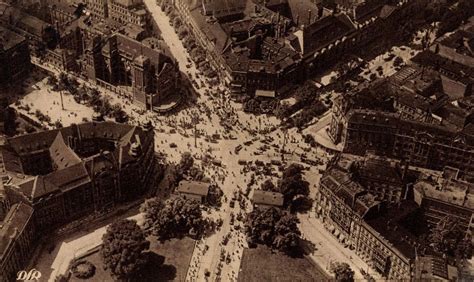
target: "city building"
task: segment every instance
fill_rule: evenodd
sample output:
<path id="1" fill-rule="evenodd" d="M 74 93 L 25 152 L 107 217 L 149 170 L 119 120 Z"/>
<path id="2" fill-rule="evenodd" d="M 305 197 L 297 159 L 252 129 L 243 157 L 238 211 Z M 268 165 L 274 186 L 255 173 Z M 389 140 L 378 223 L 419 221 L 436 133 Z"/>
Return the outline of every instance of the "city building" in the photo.
<path id="1" fill-rule="evenodd" d="M 457 269 L 454 267 L 447 264 L 446 259 L 439 257 L 426 255 L 428 256 L 417 256 L 415 267 L 415 280 L 424 281 L 451 281 L 455 280 L 458 276 Z"/>
<path id="2" fill-rule="evenodd" d="M 21 35 L 27 39 L 29 45 L 31 56 L 42 56 L 46 51 L 46 49 L 54 49 L 57 43 L 58 37 L 57 31 L 54 26 L 36 17 L 30 15 L 22 11 L 21 10 L 6 3 L 0 3 L 0 24 L 5 27 Z"/>
<path id="3" fill-rule="evenodd" d="M 173 6 L 188 27 L 204 54 L 222 80 L 226 82 L 233 94 L 247 94 L 253 96 L 274 97 L 286 92 L 288 85 L 302 81 L 306 75 L 323 71 L 354 49 L 374 42 L 389 31 L 396 28 L 400 20 L 406 20 L 423 6 L 424 0 L 400 1 L 395 5 L 388 5 L 390 1 L 371 1 L 363 17 L 356 21 L 348 10 L 340 9 L 331 11 L 316 1 L 285 0 L 281 1 L 228 1 L 216 0 L 197 1 L 175 0 Z"/>
<path id="4" fill-rule="evenodd" d="M 209 183 L 197 181 L 193 181 L 183 180 L 181 181 L 180 181 L 178 186 L 177 189 L 178 194 L 185 199 L 195 200 L 196 201 L 200 203 L 204 203 L 206 201 L 209 190 Z"/>
<path id="5" fill-rule="evenodd" d="M 412 234 L 399 223 L 416 209 L 416 204 L 403 198 L 394 203 L 390 203 L 391 198 L 378 194 L 381 190 L 390 189 L 388 185 L 375 181 L 368 182 L 358 175 L 366 173 L 367 177 L 375 176 L 374 179 L 383 179 L 392 184 L 392 179 L 375 175 L 381 172 L 385 168 L 376 166 L 376 162 L 370 161 L 372 163 L 361 170 L 359 166 L 361 160 L 359 157 L 343 154 L 336 158 L 322 177 L 316 197 L 316 215 L 321 218 L 326 228 L 345 246 L 355 250 L 356 254 L 386 279 L 412 279 L 413 263 L 416 256 L 415 247 L 419 245 Z"/>
<path id="6" fill-rule="evenodd" d="M 267 191 L 259 190 L 255 190 L 254 192 L 251 200 L 253 204 L 254 208 L 264 210 L 273 207 L 280 208 L 283 206 L 284 200 L 283 194 L 276 192 Z"/>
<path id="7" fill-rule="evenodd" d="M 467 98 L 458 101 L 450 102 L 441 86 L 440 78 L 434 70 L 424 70 L 419 66 L 414 65 L 404 68 L 389 78 L 377 80 L 367 85 L 362 85 L 351 93 L 336 98 L 333 104 L 331 121 L 328 133 L 331 140 L 336 144 L 343 144 L 344 152 L 364 155 L 368 152 L 373 152 L 380 155 L 402 159 L 411 165 L 440 170 L 446 166 L 450 166 L 458 169 L 465 173 L 472 173 L 474 169 L 472 144 L 474 133 L 471 128 L 474 117 Z"/>
<path id="8" fill-rule="evenodd" d="M 118 87 L 125 88 L 122 93 L 128 96 L 137 104 L 147 110 L 152 110 L 162 102 L 172 95 L 177 94 L 178 90 L 179 72 L 178 65 L 169 53 L 168 49 L 161 48 L 153 44 L 147 45 L 118 33 L 116 33 L 104 38 L 96 37 L 86 46 L 82 71 L 85 76 L 90 80 L 106 88 L 119 92 Z"/>
<path id="9" fill-rule="evenodd" d="M 442 83 L 443 90 L 449 97 L 451 102 L 452 101 L 465 97 L 473 95 L 474 73 L 474 58 L 472 49 L 474 46 L 474 17 L 471 17 L 467 22 L 455 31 L 442 36 L 436 40 L 434 44 L 430 46 L 429 50 L 422 52 L 415 57 L 413 61 L 422 65 L 439 71 Z"/>
<path id="10" fill-rule="evenodd" d="M 152 127 L 148 124 L 142 127 L 106 122 L 90 122 L 59 129 L 7 138 L 1 149 L 2 159 L 5 171 L 3 175 L 5 193 L 10 204 L 25 203 L 34 208 L 34 221 L 40 234 L 76 219 L 95 212 L 106 212 L 121 203 L 135 199 L 146 192 L 151 183 L 153 183 L 155 162 L 154 153 L 154 140 Z"/>
<path id="11" fill-rule="evenodd" d="M 27 39 L 18 34 L 3 27 L 0 27 L 0 88 L 13 84 L 25 78 L 31 69 L 30 56 Z"/>
<path id="12" fill-rule="evenodd" d="M 0 281 L 15 281 L 17 278 L 17 271 L 24 269 L 28 262 L 37 237 L 33 220 L 33 211 L 32 207 L 24 203 L 20 202 L 12 205 L 7 215 L 0 220 Z"/>
<path id="13" fill-rule="evenodd" d="M 413 165 L 433 169 L 441 170 L 447 165 L 471 174 L 474 170 L 474 162 L 473 137 L 470 133 L 442 126 L 401 119 L 398 114 L 366 110 L 353 110 L 348 113 L 344 152 L 359 154 L 364 154 L 369 151 L 373 151 L 380 155 L 402 159 Z"/>
<path id="14" fill-rule="evenodd" d="M 416 260 L 417 248 L 420 253 L 422 250 L 418 237 L 411 233 L 403 224 L 403 220 L 416 210 L 416 206 L 413 202 L 407 201 L 398 206 L 391 207 L 381 213 L 377 216 L 372 218 L 366 218 L 361 224 L 356 253 L 358 256 L 368 263 L 368 265 L 390 280 L 411 280 L 414 276 L 414 264 Z"/>
<path id="15" fill-rule="evenodd" d="M 118 22 L 123 24 L 128 23 L 138 26 L 142 28 L 146 28 L 148 24 L 148 15 L 145 9 L 141 0 L 109 0 L 108 5 L 109 17 L 114 20 Z"/>
<path id="16" fill-rule="evenodd" d="M 125 24 L 126 23 L 132 24 L 138 26 L 142 28 L 147 28 L 148 24 L 148 15 L 141 0 L 83 0 L 87 10 L 95 20 L 99 20 L 103 21 L 110 19 L 119 23 Z"/>
<path id="17" fill-rule="evenodd" d="M 464 232 L 471 232 L 474 228 L 474 183 L 458 179 L 456 174 L 453 178 L 447 174 L 441 175 L 434 173 L 421 176 L 414 186 L 414 201 L 423 209 L 424 215 L 429 226 L 435 226 L 443 219 L 447 217 L 453 217 L 461 227 Z"/>

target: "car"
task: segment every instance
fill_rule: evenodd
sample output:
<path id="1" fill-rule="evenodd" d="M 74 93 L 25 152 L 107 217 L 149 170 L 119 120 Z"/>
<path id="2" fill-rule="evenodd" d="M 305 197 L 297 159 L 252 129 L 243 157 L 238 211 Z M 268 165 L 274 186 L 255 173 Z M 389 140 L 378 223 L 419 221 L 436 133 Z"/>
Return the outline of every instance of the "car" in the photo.
<path id="1" fill-rule="evenodd" d="M 271 160 L 271 164 L 273 165 L 280 166 L 282 164 L 281 161 L 277 160 Z"/>
<path id="2" fill-rule="evenodd" d="M 236 146 L 234 150 L 235 154 L 238 154 L 239 152 L 243 147 L 242 145 L 237 145 L 239 146 Z"/>

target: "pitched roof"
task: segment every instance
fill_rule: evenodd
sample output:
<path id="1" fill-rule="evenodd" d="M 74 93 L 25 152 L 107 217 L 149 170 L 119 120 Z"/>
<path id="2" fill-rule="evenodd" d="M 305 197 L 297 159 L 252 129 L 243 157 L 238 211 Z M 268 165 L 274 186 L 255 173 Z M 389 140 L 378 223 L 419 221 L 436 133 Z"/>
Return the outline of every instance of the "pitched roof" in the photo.
<path id="1" fill-rule="evenodd" d="M 197 181 L 191 181 L 183 180 L 179 182 L 179 184 L 177 190 L 179 193 L 194 194 L 194 195 L 207 196 L 209 189 L 209 183 Z"/>
<path id="2" fill-rule="evenodd" d="M 13 243 L 16 238 L 15 237 L 22 233 L 22 232 L 29 222 L 33 213 L 33 208 L 26 204 L 21 202 L 13 205 L 4 220 L 0 225 L 0 257 L 4 258 L 4 254 Z"/>
<path id="3" fill-rule="evenodd" d="M 90 179 L 86 169 L 85 168 L 84 164 L 81 162 L 74 165 L 65 168 L 60 170 L 55 171 L 43 177 L 44 179 L 44 183 L 54 183 L 54 185 L 62 190 L 63 192 L 69 188 L 73 188 L 86 183 L 90 181 Z"/>
<path id="4" fill-rule="evenodd" d="M 253 203 L 257 205 L 260 204 L 275 206 L 279 207 L 283 206 L 284 198 L 283 199 L 283 194 L 276 192 L 267 191 L 259 190 L 255 190 L 252 199 Z"/>
<path id="5" fill-rule="evenodd" d="M 50 156 L 52 161 L 56 166 L 58 170 L 64 169 L 65 168 L 76 164 L 81 163 L 81 159 L 77 155 L 70 147 L 65 144 L 63 136 L 60 131 L 51 145 L 49 149 Z"/>
<path id="6" fill-rule="evenodd" d="M 94 175 L 103 171 L 134 160 L 136 158 L 130 155 L 130 144 L 139 143 L 143 148 L 147 148 L 154 143 L 153 132 L 144 130 L 140 127 L 110 122 L 88 122 L 55 130 L 47 131 L 8 138 L 6 143 L 1 149 L 6 172 L 13 176 L 17 173 L 23 174 L 22 163 L 28 161 L 30 155 L 40 152 L 45 157 L 49 157 L 54 165 L 52 171 L 44 175 L 37 175 L 14 177 L 14 184 L 18 186 L 21 192 L 31 200 L 59 191 L 64 191 L 92 181 L 90 175 Z M 73 148 L 69 147 L 70 138 L 77 141 L 79 148 L 81 140 L 104 140 L 115 145 L 106 148 L 103 153 L 83 159 L 77 155 Z"/>
<path id="7" fill-rule="evenodd" d="M 33 189 L 30 195 L 25 195 L 28 196 L 32 200 L 39 198 L 46 195 L 54 193 L 59 191 L 59 187 L 49 181 L 46 177 L 42 176 L 36 176 L 34 180 L 34 184 Z"/>

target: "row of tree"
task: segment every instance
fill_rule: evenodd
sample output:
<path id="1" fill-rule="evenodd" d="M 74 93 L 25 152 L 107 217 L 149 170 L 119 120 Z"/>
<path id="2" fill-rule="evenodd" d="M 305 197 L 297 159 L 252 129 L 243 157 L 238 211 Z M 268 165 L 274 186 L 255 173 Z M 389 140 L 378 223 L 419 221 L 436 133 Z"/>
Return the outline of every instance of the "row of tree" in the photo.
<path id="1" fill-rule="evenodd" d="M 146 238 L 145 232 L 138 226 L 137 222 L 133 220 L 123 219 L 109 225 L 102 239 L 103 243 L 100 252 L 104 265 L 105 269 L 108 269 L 114 278 L 120 280 L 128 280 L 132 277 L 139 276 L 141 271 L 147 262 L 147 255 L 145 252 L 149 249 L 150 243 Z"/>
<path id="2" fill-rule="evenodd" d="M 52 86 L 53 91 L 63 91 L 67 91 L 73 95 L 74 99 L 77 103 L 84 103 L 93 108 L 95 112 L 99 113 L 103 116 L 107 116 L 114 119 L 118 122 L 124 122 L 128 120 L 128 116 L 119 103 L 112 105 L 108 99 L 102 96 L 98 89 L 86 87 L 84 84 L 80 86 L 76 78 L 70 77 L 66 73 L 61 73 L 57 79 L 54 75 L 48 76 L 48 84 Z"/>
<path id="3" fill-rule="evenodd" d="M 140 277 L 140 272 L 146 264 L 148 259 L 146 252 L 149 248 L 150 244 L 146 237 L 149 235 L 155 235 L 161 241 L 173 238 L 178 238 L 189 235 L 195 237 L 201 236 L 208 228 L 213 226 L 212 222 L 203 218 L 200 206 L 197 202 L 177 197 L 168 200 L 164 202 L 157 198 L 153 198 L 145 201 L 140 210 L 144 215 L 144 220 L 143 229 L 133 220 L 123 219 L 109 225 L 102 239 L 103 243 L 100 253 L 107 270 L 108 268 L 114 278 L 122 280 L 127 280 L 133 277 Z"/>
<path id="4" fill-rule="evenodd" d="M 282 193 L 284 197 L 284 207 L 289 209 L 291 212 L 306 211 L 311 207 L 312 203 L 310 198 L 308 197 L 309 193 L 309 183 L 304 179 L 303 174 L 303 166 L 299 164 L 293 163 L 284 170 L 281 178 L 276 185 L 269 179 L 262 183 L 261 188 L 262 190 Z"/>
<path id="5" fill-rule="evenodd" d="M 286 252 L 292 252 L 298 245 L 301 233 L 299 230 L 297 225 L 299 221 L 295 215 L 283 210 L 282 210 L 273 207 L 265 210 L 260 210 L 256 209 L 249 213 L 245 223 L 245 230 L 249 244 L 263 244 L 275 249 L 276 249 Z"/>
<path id="6" fill-rule="evenodd" d="M 175 197 L 164 202 L 157 198 L 153 198 L 148 200 L 142 205 L 141 210 L 144 214 L 145 219 L 144 223 L 144 227 L 146 231 L 162 240 L 181 237 L 188 235 L 195 237 L 201 237 L 208 228 L 208 227 L 212 226 L 212 222 L 202 216 L 202 210 L 199 204 L 195 201 L 186 199 L 179 197 Z"/>

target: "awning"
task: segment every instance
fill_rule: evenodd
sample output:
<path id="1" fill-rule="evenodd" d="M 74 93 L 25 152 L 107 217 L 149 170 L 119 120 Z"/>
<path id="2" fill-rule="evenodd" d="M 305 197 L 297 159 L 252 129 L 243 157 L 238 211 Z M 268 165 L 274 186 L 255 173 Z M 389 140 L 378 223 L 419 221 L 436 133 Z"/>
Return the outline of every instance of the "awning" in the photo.
<path id="1" fill-rule="evenodd" d="M 255 96 L 256 95 L 258 97 L 269 97 L 273 98 L 277 95 L 275 95 L 275 91 L 261 90 L 256 90 Z"/>
<path id="2" fill-rule="evenodd" d="M 343 243 L 345 239 L 345 235 L 344 235 L 341 233 L 339 237 L 341 243 Z"/>
<path id="3" fill-rule="evenodd" d="M 334 233 L 334 234 L 337 238 L 338 236 L 340 233 L 340 232 L 337 228 Z"/>
<path id="4" fill-rule="evenodd" d="M 335 227 L 332 225 L 329 226 L 329 231 L 332 232 L 334 231 Z"/>

